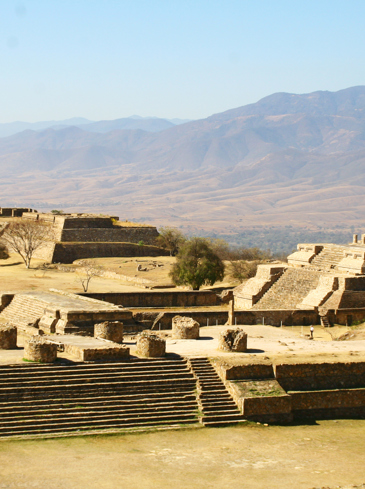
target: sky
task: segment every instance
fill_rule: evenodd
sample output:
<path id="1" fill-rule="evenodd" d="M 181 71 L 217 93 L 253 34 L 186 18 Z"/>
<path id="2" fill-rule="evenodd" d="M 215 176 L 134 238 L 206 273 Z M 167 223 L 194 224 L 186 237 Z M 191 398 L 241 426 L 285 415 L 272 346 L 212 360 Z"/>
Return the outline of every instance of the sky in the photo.
<path id="1" fill-rule="evenodd" d="M 0 0 L 0 85 L 1 101 L 0 122 L 59 120 L 75 117 L 84 117 L 91 120 L 115 119 L 134 115 L 170 118 L 197 119 L 254 102 L 275 92 L 307 93 L 318 90 L 335 91 L 357 85 L 365 85 L 365 2 L 360 0 L 108 0 Z"/>

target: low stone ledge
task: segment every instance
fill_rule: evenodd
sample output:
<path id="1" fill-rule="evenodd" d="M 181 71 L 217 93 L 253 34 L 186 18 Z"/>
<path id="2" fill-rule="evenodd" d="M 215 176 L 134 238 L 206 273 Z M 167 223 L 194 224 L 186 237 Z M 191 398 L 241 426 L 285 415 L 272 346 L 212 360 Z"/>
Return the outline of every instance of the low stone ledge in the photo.
<path id="1" fill-rule="evenodd" d="M 36 362 L 47 363 L 52 363 L 56 361 L 57 355 L 57 344 L 50 343 L 48 342 L 40 336 L 33 336 L 25 343 L 24 352 L 24 359 Z"/>
<path id="2" fill-rule="evenodd" d="M 179 316 L 175 316 L 172 320 L 172 339 L 199 339 L 199 332 L 200 326 L 198 322 L 191 318 L 187 317 Z"/>
<path id="3" fill-rule="evenodd" d="M 223 331 L 219 334 L 218 343 L 218 349 L 225 351 L 242 352 L 247 351 L 247 335 L 240 327 L 235 329 L 228 329 Z"/>
<path id="4" fill-rule="evenodd" d="M 124 359 L 129 359 L 130 355 L 130 349 L 124 345 L 115 344 L 109 347 L 93 348 L 86 348 L 80 351 L 82 361 L 114 361 Z"/>
<path id="5" fill-rule="evenodd" d="M 164 357 L 166 350 L 166 341 L 158 336 L 156 335 L 146 333 L 142 333 L 137 339 L 137 348 L 136 352 L 138 356 L 149 358 Z"/>
<path id="6" fill-rule="evenodd" d="M 258 379 L 274 379 L 274 373 L 272 364 L 257 364 L 237 365 L 217 364 L 216 369 L 223 380 Z"/>
<path id="7" fill-rule="evenodd" d="M 119 344 L 123 343 L 123 323 L 118 321 L 111 322 L 106 320 L 105 322 L 96 324 L 94 326 L 94 337 L 112 341 L 115 343 Z"/>
<path id="8" fill-rule="evenodd" d="M 17 330 L 16 326 L 12 325 L 5 325 L 0 328 L 0 349 L 5 350 L 7 350 L 16 349 L 17 343 Z"/>

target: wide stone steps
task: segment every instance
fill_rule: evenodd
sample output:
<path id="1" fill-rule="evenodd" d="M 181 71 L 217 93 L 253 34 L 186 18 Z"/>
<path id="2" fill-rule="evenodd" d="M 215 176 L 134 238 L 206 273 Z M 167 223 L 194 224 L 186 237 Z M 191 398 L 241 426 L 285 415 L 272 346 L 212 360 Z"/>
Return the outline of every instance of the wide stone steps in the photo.
<path id="1" fill-rule="evenodd" d="M 310 264 L 310 268 L 326 269 L 330 270 L 336 268 L 338 264 L 344 257 L 343 250 L 340 248 L 329 248 L 331 249 L 325 247 L 320 253 L 314 257 Z"/>
<path id="2" fill-rule="evenodd" d="M 174 402 L 187 402 L 196 400 L 195 392 L 188 393 L 182 395 L 180 391 L 171 390 L 163 392 L 160 391 L 155 393 L 151 392 L 147 394 L 143 393 L 131 395 L 110 395 L 102 397 L 89 397 L 47 398 L 47 410 L 53 409 L 57 410 L 67 408 L 71 410 L 79 407 L 83 405 L 90 407 L 106 407 L 115 405 L 119 407 L 128 406 L 135 404 L 143 404 L 168 403 L 169 405 Z M 8 411 L 15 412 L 44 410 L 44 399 L 37 400 L 33 399 L 22 399 L 18 401 L 1 403 L 0 414 Z M 179 401 L 175 401 L 178 395 Z"/>
<path id="3" fill-rule="evenodd" d="M 204 358 L 192 358 L 190 361 L 191 366 L 199 382 L 199 395 L 202 414 L 202 421 L 205 426 L 222 426 L 233 423 L 245 421 L 229 393 L 208 359 Z"/>
<path id="4" fill-rule="evenodd" d="M 287 268 L 282 275 L 270 288 L 254 306 L 253 309 L 259 310 L 276 309 L 295 309 L 300 302 L 306 297 L 311 290 L 316 288 L 319 281 L 320 273 L 316 271 L 291 268 Z"/>
<path id="5" fill-rule="evenodd" d="M 101 364 L 66 366 L 9 366 L 0 368 L 0 436 L 47 434 L 63 434 L 77 431 L 127 428 L 197 423 L 199 406 L 196 397 L 196 380 L 185 360 L 157 360 L 155 361 L 134 361 L 115 364 Z"/>
<path id="6" fill-rule="evenodd" d="M 60 387 L 66 386 L 70 387 L 74 385 L 79 386 L 83 384 L 107 384 L 111 385 L 116 383 L 120 386 L 128 385 L 132 382 L 142 382 L 147 380 L 153 383 L 156 382 L 165 382 L 172 378 L 181 380 L 186 379 L 192 379 L 191 373 L 182 371 L 182 372 L 167 371 L 160 374 L 161 378 L 157 381 L 154 373 L 150 374 L 149 373 L 137 375 L 124 376 L 116 374 L 111 374 L 103 376 L 82 376 L 78 377 L 72 376 L 64 376 L 55 379 L 51 377 L 41 378 L 38 379 L 35 377 L 26 380 L 19 377 L 13 380 L 5 380 L 0 378 L 0 396 L 4 389 L 8 389 L 17 390 L 18 388 L 25 389 L 34 387 L 41 388 L 51 387 L 53 389 Z"/>
<path id="7" fill-rule="evenodd" d="M 158 410 L 160 412 L 171 410 L 172 406 L 177 409 L 179 408 L 188 406 L 196 408 L 196 399 L 185 400 L 181 401 L 176 401 L 172 398 L 167 402 L 159 402 L 153 403 L 149 402 L 142 405 L 139 403 L 114 405 L 110 406 L 104 405 L 100 406 L 90 405 L 85 406 L 75 403 L 75 407 L 64 406 L 56 408 L 54 407 L 45 409 L 44 406 L 42 408 L 34 409 L 29 408 L 13 409 L 10 411 L 1 411 L 1 417 L 12 417 L 16 416 L 24 420 L 30 417 L 47 417 L 67 414 L 73 416 L 81 416 L 100 413 L 105 414 L 115 413 L 128 411 L 128 413 L 142 413 L 146 411 Z"/>
<path id="8" fill-rule="evenodd" d="M 44 311 L 47 306 L 47 303 L 38 299 L 26 295 L 16 294 L 9 305 L 0 313 L 0 318 L 12 323 L 24 326 L 28 325 L 30 323 L 32 324 L 43 316 Z"/>
<path id="9" fill-rule="evenodd" d="M 157 426 L 163 426 L 187 424 L 192 424 L 197 423 L 197 417 L 195 413 L 183 414 L 177 414 L 174 413 L 163 416 L 156 417 L 155 413 L 152 417 L 136 417 L 138 418 L 127 417 L 118 419 L 114 416 L 109 419 L 100 419 L 88 418 L 84 421 L 59 423 L 53 425 L 45 423 L 41 423 L 24 426 L 20 423 L 14 426 L 0 427 L 0 437 L 19 435 L 44 434 L 65 434 L 77 431 L 84 431 L 108 429 L 120 429 Z"/>

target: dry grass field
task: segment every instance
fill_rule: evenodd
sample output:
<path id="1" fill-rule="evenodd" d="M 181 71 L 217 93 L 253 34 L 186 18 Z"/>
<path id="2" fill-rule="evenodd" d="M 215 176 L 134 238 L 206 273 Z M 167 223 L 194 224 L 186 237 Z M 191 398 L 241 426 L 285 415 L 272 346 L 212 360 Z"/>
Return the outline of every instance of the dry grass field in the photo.
<path id="1" fill-rule="evenodd" d="M 188 489 L 243 489 L 299 489 L 351 487 L 365 482 L 363 461 L 365 456 L 365 420 L 332 420 L 316 422 L 312 424 L 282 427 L 251 424 L 234 427 L 167 431 L 115 436 L 101 436 L 29 441 L 1 441 L 0 446 L 0 487 L 10 489 L 113 489 L 125 487 L 132 489 L 158 489 L 163 488 Z"/>
<path id="2" fill-rule="evenodd" d="M 168 274 L 175 259 L 174 257 L 156 257 L 122 258 L 99 258 L 87 260 L 100 268 L 103 276 L 94 277 L 91 281 L 88 292 L 123 292 L 135 290 L 145 290 L 146 287 L 173 286 Z M 82 292 L 80 278 L 85 260 L 78 260 L 72 265 L 64 265 L 58 268 L 55 264 L 45 270 L 42 266 L 45 260 L 32 259 L 31 268 L 27 270 L 17 254 L 12 254 L 8 260 L 0 260 L 0 291 L 31 290 L 43 290 L 54 288 L 65 290 L 69 292 L 78 293 Z M 215 286 L 222 286 L 229 287 L 231 284 L 227 277 L 224 282 L 215 284 Z M 147 271 L 137 271 L 138 264 Z"/>

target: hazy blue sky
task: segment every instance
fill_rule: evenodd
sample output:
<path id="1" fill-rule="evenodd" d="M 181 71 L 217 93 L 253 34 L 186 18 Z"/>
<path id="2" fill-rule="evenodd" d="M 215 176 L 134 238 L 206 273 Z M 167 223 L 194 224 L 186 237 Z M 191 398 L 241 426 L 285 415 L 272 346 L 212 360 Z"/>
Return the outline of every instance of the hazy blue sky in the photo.
<path id="1" fill-rule="evenodd" d="M 269 94 L 280 91 L 303 93 L 319 90 L 335 90 L 365 84 L 365 0 L 132 0 L 1 0 L 0 5 L 1 61 L 0 83 L 1 103 L 0 122 L 51 120 L 80 116 L 95 120 L 112 119 L 133 115 L 188 118 L 196 119 L 253 102 Z"/>

